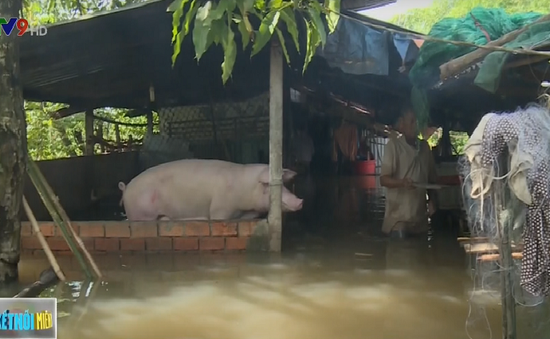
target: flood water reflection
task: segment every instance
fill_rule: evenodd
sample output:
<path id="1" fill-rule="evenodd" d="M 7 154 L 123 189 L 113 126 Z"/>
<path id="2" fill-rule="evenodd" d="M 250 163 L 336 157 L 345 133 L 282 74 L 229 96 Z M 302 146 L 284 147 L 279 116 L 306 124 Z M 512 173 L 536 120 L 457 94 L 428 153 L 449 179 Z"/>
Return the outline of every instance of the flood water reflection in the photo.
<path id="1" fill-rule="evenodd" d="M 297 252 L 283 256 L 227 255 L 156 255 L 124 257 L 107 255 L 98 257 L 98 263 L 109 277 L 92 288 L 73 282 L 58 286 L 47 293 L 65 301 L 60 302 L 59 311 L 71 313 L 70 317 L 60 319 L 59 338 L 163 338 L 167 339 L 194 338 L 230 339 L 263 338 L 267 339 L 294 338 L 300 339 L 369 338 L 468 338 L 465 328 L 469 305 L 467 301 L 471 282 L 463 260 L 445 260 L 453 249 L 446 250 L 446 245 L 432 248 L 410 241 L 391 242 L 373 241 L 365 244 L 361 253 L 354 248 Z M 23 263 L 22 271 L 37 275 L 47 264 L 43 258 L 27 258 Z M 467 329 L 473 338 L 490 338 L 485 321 L 478 319 Z M 486 310 L 493 327 L 493 336 L 499 337 L 500 307 L 488 305 Z M 64 267 L 76 267 L 69 259 L 61 261 Z"/>
<path id="2" fill-rule="evenodd" d="M 60 319 L 59 338 L 148 339 L 154 338 L 171 339 L 195 338 L 212 339 L 353 339 L 358 338 L 411 339 L 501 338 L 501 312 L 498 300 L 486 301 L 485 309 L 492 333 L 485 318 L 468 319 L 469 305 L 468 299 L 472 283 L 465 254 L 456 242 L 456 237 L 435 234 L 433 239 L 396 240 L 383 238 L 375 233 L 379 226 L 373 221 L 382 219 L 379 210 L 370 214 L 361 210 L 373 204 L 365 190 L 361 190 L 338 192 L 321 185 L 315 188 L 315 195 L 334 200 L 330 206 L 351 206 L 342 199 L 355 199 L 359 209 L 330 219 L 329 225 L 320 221 L 330 213 L 320 207 L 327 201 L 315 200 L 311 208 L 318 211 L 321 216 L 305 213 L 309 225 L 301 226 L 300 220 L 287 220 L 287 249 L 282 255 L 266 254 L 205 254 L 95 255 L 98 264 L 107 277 L 105 281 L 90 285 L 81 283 L 76 262 L 70 257 L 60 257 L 60 264 L 74 281 L 60 285 L 44 294 L 60 298 L 59 311 L 72 314 Z M 49 265 L 43 257 L 25 257 L 21 264 L 21 278 L 30 283 Z"/>

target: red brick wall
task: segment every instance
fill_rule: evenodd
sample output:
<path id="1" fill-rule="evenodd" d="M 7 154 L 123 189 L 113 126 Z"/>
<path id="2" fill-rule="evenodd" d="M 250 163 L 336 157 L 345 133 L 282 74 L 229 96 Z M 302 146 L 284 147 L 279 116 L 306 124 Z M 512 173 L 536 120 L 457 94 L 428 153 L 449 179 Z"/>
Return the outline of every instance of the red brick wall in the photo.
<path id="1" fill-rule="evenodd" d="M 245 221 L 230 221 L 213 222 L 203 221 L 182 221 L 174 222 L 166 221 L 150 222 L 104 221 L 72 222 L 73 227 L 82 239 L 87 249 L 91 252 L 154 252 L 183 251 L 187 252 L 198 251 L 241 251 L 247 249 L 247 242 L 253 233 L 259 220 Z M 52 251 L 59 252 L 66 252 L 70 249 L 62 236 L 61 230 L 55 227 L 52 222 L 39 222 L 41 232 L 45 237 Z M 28 251 L 43 250 L 32 229 L 30 222 L 23 222 L 21 235 L 22 249 Z"/>

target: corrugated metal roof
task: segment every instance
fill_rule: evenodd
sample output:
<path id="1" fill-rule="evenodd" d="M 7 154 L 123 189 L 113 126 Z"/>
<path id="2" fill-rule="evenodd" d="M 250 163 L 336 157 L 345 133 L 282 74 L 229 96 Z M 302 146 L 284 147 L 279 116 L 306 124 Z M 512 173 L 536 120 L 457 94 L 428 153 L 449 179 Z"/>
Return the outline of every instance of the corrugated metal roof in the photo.
<path id="1" fill-rule="evenodd" d="M 375 8 L 380 7 L 391 4 L 396 2 L 396 0 L 342 0 L 341 8 L 356 11 L 361 11 Z"/>
<path id="2" fill-rule="evenodd" d="M 171 68 L 172 47 L 170 42 L 172 26 L 171 14 L 165 10 L 172 0 L 154 0 L 117 10 L 90 15 L 79 19 L 50 26 L 46 36 L 40 37 L 25 35 L 21 40 L 21 76 L 26 100 L 61 102 L 84 107 L 111 107 L 145 108 L 149 103 L 149 85 L 154 84 L 157 104 L 163 106 L 189 105 L 228 100 L 238 101 L 257 95 L 268 90 L 269 49 L 265 49 L 251 59 L 239 48 L 232 79 L 224 87 L 220 80 L 220 66 L 223 59 L 221 48 L 214 48 L 205 53 L 198 65 L 194 57 L 194 49 L 191 38 L 185 40 L 175 68 Z M 373 22 L 395 28 L 399 27 L 371 19 L 350 11 L 344 13 L 364 22 Z M 292 59 L 299 62 L 304 58 L 299 56 Z M 365 86 L 372 92 L 372 82 Z M 300 66 L 295 64 L 298 74 Z M 354 84 L 354 90 L 361 88 Z"/>

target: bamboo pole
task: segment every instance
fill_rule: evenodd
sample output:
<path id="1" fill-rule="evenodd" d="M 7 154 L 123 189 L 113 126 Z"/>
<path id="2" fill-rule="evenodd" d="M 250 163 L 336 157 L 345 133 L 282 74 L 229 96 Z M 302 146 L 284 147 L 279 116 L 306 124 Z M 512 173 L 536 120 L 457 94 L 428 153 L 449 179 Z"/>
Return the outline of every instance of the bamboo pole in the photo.
<path id="1" fill-rule="evenodd" d="M 22 199 L 24 209 L 31 224 L 34 232 L 36 235 L 54 271 L 58 277 L 62 281 L 66 281 L 66 278 L 63 273 L 57 261 L 39 228 L 39 226 L 33 213 L 24 195 Z"/>
<path id="2" fill-rule="evenodd" d="M 512 249 L 510 239 L 510 235 L 512 227 L 512 218 L 502 213 L 508 208 L 509 196 L 507 181 L 496 181 L 496 192 L 493 188 L 493 196 L 496 208 L 496 217 L 500 240 L 499 249 L 500 261 L 502 268 L 501 273 L 503 321 L 503 339 L 516 339 L 516 312 L 515 301 L 513 296 L 512 271 L 513 264 Z M 500 157 L 498 172 L 496 177 L 503 177 L 508 172 L 509 164 L 508 153 Z"/>
<path id="3" fill-rule="evenodd" d="M 122 149 L 121 143 L 121 139 L 120 128 L 118 124 L 115 124 L 115 135 L 116 149 L 117 151 L 121 151 Z"/>
<path id="4" fill-rule="evenodd" d="M 477 50 L 454 59 L 440 66 L 440 79 L 444 80 L 459 73 L 471 65 L 481 60 L 493 51 L 488 49 L 477 49 Z M 531 26 L 546 21 L 550 20 L 550 15 L 547 15 L 540 18 L 534 22 L 520 29 L 511 32 L 494 41 L 487 43 L 486 46 L 501 46 L 517 38 L 522 33 L 526 31 Z"/>
<path id="5" fill-rule="evenodd" d="M 85 154 L 88 155 L 93 155 L 94 153 L 95 140 L 94 139 L 94 120 L 93 109 L 90 109 L 85 111 Z"/>
<path id="6" fill-rule="evenodd" d="M 270 197 L 270 205 L 268 217 L 268 221 L 270 237 L 270 251 L 281 252 L 282 216 L 282 151 L 283 129 L 283 64 L 281 46 L 273 39 L 271 43 L 270 68 L 269 129 L 269 175 Z"/>
<path id="7" fill-rule="evenodd" d="M 81 249 L 93 270 L 98 278 L 102 278 L 102 275 L 92 256 L 86 248 L 83 242 L 74 229 L 67 214 L 60 204 L 58 199 L 53 190 L 49 185 L 44 177 L 37 167 L 35 167 L 36 173 L 43 184 L 47 194 L 49 196 L 52 198 L 52 202 L 54 206 L 59 214 L 61 218 L 67 225 L 74 239 Z M 34 162 L 32 166 L 36 166 Z"/>
<path id="8" fill-rule="evenodd" d="M 87 265 L 77 247 L 70 237 L 69 233 L 66 228 L 67 227 L 62 219 L 57 212 L 46 190 L 42 184 L 40 177 L 38 174 L 39 170 L 35 163 L 30 159 L 28 159 L 27 171 L 43 202 L 51 215 L 54 222 L 62 232 L 63 236 L 71 251 L 75 256 L 86 275 L 88 279 L 92 279 L 93 277 L 88 265 Z"/>

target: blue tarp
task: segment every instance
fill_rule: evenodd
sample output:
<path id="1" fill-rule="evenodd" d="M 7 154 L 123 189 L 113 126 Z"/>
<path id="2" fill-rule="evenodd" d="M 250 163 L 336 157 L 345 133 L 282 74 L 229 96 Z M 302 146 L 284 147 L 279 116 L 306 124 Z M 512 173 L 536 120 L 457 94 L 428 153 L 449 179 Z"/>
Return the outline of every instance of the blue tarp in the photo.
<path id="1" fill-rule="evenodd" d="M 403 34 L 396 34 L 371 28 L 358 22 L 341 18 L 334 33 L 328 35 L 325 47 L 317 50 L 316 55 L 324 58 L 330 66 L 339 68 L 345 73 L 357 75 L 372 74 L 385 76 L 389 74 L 389 43 L 393 40 L 394 45 L 404 61 L 407 62 L 415 60 L 418 50 L 412 39 Z"/>
<path id="2" fill-rule="evenodd" d="M 413 61 L 417 59 L 419 49 L 412 39 L 406 35 L 402 34 L 394 34 L 393 38 L 393 42 L 402 59 L 404 63 L 408 63 Z"/>

